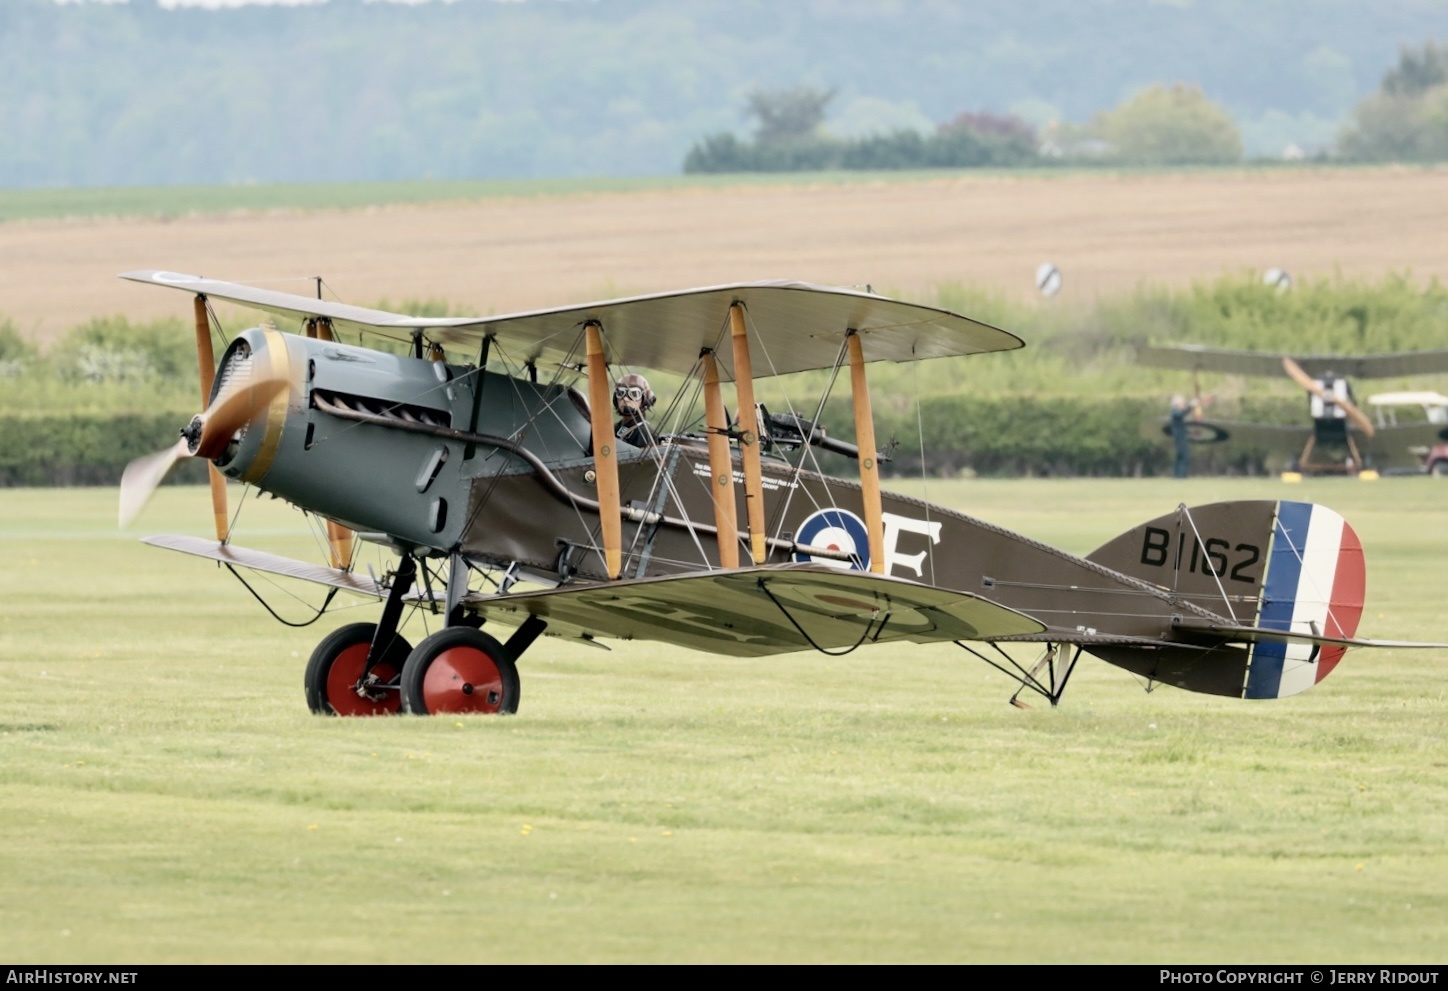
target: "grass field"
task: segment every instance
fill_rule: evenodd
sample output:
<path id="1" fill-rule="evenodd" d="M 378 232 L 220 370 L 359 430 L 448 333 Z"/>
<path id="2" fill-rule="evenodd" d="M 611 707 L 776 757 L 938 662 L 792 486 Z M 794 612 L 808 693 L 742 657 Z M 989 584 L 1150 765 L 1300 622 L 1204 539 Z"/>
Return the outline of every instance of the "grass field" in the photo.
<path id="1" fill-rule="evenodd" d="M 658 190 L 708 190 L 731 186 L 854 185 L 886 182 L 912 182 L 953 177 L 1038 176 L 1048 178 L 1101 175 L 1126 176 L 1148 172 L 1140 169 L 1015 169 L 845 171 L 620 177 L 600 176 L 572 178 L 315 183 L 284 183 L 193 186 L 46 188 L 0 188 L 0 223 L 21 220 L 134 217 L 167 219 L 193 214 L 264 211 L 329 210 L 541 196 L 562 196 Z M 1268 175 L 1282 166 L 1264 162 L 1251 170 Z M 1181 168 L 1183 175 L 1214 171 L 1200 168 Z"/>
<path id="2" fill-rule="evenodd" d="M 146 548 L 114 529 L 114 491 L 0 491 L 0 660 L 7 689 L 0 699 L 0 959 L 17 962 L 299 961 L 1442 962 L 1447 918 L 1448 651 L 1354 651 L 1324 685 L 1289 701 L 1250 704 L 1163 689 L 1148 696 L 1120 670 L 1085 659 L 1061 708 L 1011 709 L 1005 679 L 953 647 L 878 648 L 835 659 L 804 655 L 744 662 L 637 644 L 607 652 L 541 643 L 524 659 L 522 708 L 515 718 L 320 719 L 306 712 L 300 674 L 313 645 L 333 625 L 375 617 L 376 606 L 338 611 L 305 631 L 276 625 L 228 575 L 203 562 Z M 1182 501 L 1285 496 L 1324 502 L 1344 513 L 1364 540 L 1369 572 L 1365 636 L 1448 640 L 1442 601 L 1448 570 L 1442 486 L 1418 478 L 1283 485 L 1273 480 L 930 482 L 929 496 L 1081 553 Z M 310 555 L 316 543 L 299 514 L 273 501 L 250 509 L 248 545 Z M 207 521 L 203 491 L 167 487 L 146 513 L 144 531 L 201 532 Z M 303 619 L 302 604 L 282 598 L 285 614 Z"/>

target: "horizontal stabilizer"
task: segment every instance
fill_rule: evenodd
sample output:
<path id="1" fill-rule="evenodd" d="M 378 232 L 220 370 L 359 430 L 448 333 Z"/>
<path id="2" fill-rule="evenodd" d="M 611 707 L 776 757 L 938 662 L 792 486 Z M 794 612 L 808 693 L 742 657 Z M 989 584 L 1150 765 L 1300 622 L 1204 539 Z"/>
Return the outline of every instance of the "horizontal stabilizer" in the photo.
<path id="1" fill-rule="evenodd" d="M 467 608 L 508 625 L 519 625 L 531 615 L 549 622 L 549 634 L 597 636 L 657 641 L 729 656 L 761 656 L 809 649 L 838 650 L 874 642 L 979 640 L 1043 632 L 1043 623 L 978 596 L 858 571 L 844 571 L 813 564 L 709 572 L 495 596 L 472 595 L 463 601 Z"/>
<path id="2" fill-rule="evenodd" d="M 1244 625 L 1223 624 L 1192 617 L 1182 617 L 1173 622 L 1173 628 L 1180 631 L 1218 635 L 1228 640 L 1256 643 L 1307 644 L 1324 646 L 1394 648 L 1448 648 L 1448 643 L 1369 639 L 1327 636 L 1308 632 L 1291 631 Z"/>

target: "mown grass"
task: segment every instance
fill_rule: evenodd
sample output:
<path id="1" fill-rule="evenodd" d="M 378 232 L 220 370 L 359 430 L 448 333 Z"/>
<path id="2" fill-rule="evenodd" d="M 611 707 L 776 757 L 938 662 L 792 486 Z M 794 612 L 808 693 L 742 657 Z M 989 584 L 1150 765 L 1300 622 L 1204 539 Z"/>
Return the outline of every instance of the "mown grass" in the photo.
<path id="1" fill-rule="evenodd" d="M 1146 696 L 1125 672 L 1085 659 L 1061 708 L 1011 709 L 1006 680 L 953 647 L 885 647 L 833 659 L 804 655 L 744 662 L 635 643 L 607 652 L 542 642 L 524 660 L 522 710 L 515 718 L 318 719 L 305 711 L 300 672 L 313 645 L 332 625 L 375 617 L 376 606 L 340 610 L 305 631 L 276 625 L 228 575 L 206 562 L 150 549 L 115 530 L 113 491 L 0 491 L 0 752 L 0 958 L 17 962 L 292 961 L 634 961 L 1439 962 L 1448 915 L 1445 795 L 1448 651 L 1354 651 L 1328 682 L 1290 701 L 1252 704 L 1164 690 Z M 1285 484 L 1267 480 L 938 482 L 899 485 L 1081 553 L 1181 501 L 1288 496 L 1332 504 L 1354 523 L 1368 552 L 1369 598 L 1363 633 L 1448 640 L 1441 602 L 1448 570 L 1440 485 L 1418 478 Z M 316 541 L 297 512 L 270 501 L 247 508 L 248 545 L 315 557 Z M 165 488 L 142 521 L 145 531 L 202 532 L 208 521 L 202 489 Z M 265 587 L 289 618 L 305 618 L 304 604 Z"/>

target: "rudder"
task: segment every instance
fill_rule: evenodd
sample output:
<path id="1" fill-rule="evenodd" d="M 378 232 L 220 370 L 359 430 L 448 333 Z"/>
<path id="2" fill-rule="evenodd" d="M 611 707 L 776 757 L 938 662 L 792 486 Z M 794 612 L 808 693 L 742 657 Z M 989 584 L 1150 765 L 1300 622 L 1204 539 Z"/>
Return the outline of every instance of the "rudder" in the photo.
<path id="1" fill-rule="evenodd" d="M 1354 637 L 1361 617 L 1365 593 L 1365 564 L 1360 539 L 1343 518 L 1330 508 L 1305 502 L 1258 500 L 1185 507 L 1131 529 L 1089 554 L 1090 560 L 1175 592 L 1178 597 L 1231 619 L 1234 625 L 1330 637 Z M 1245 698 L 1281 698 L 1302 692 L 1327 676 L 1342 659 L 1346 646 L 1255 641 L 1232 653 L 1231 672 L 1213 664 L 1214 672 L 1179 670 L 1177 677 L 1161 679 L 1188 689 Z M 1105 659 L 1136 671 L 1141 669 L 1118 649 Z"/>

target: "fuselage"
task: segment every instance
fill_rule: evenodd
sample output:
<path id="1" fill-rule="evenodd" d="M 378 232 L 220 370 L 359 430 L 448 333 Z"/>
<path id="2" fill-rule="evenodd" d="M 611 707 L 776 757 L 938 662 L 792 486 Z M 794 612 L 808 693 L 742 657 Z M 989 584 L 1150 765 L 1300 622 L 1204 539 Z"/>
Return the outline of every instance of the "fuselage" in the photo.
<path id="1" fill-rule="evenodd" d="M 425 554 L 459 552 L 478 565 L 522 568 L 571 581 L 605 581 L 587 404 L 577 389 L 467 367 L 254 328 L 239 336 L 224 358 L 219 383 L 246 361 L 286 369 L 293 388 L 218 461 L 223 472 L 357 530 L 386 535 L 397 546 Z M 1160 587 L 954 511 L 888 492 L 883 496 L 883 562 L 870 561 L 859 484 L 768 457 L 762 467 L 767 543 L 763 564 L 815 561 L 843 569 L 855 568 L 987 596 L 1064 632 L 1156 637 L 1177 607 Z M 719 568 L 712 475 L 703 442 L 682 436 L 643 450 L 619 442 L 620 492 L 624 510 L 623 577 L 644 578 Z M 748 519 L 742 485 L 734 485 L 737 519 Z M 748 539 L 741 541 L 743 563 L 748 563 Z M 744 481 L 735 452 L 736 482 Z"/>

